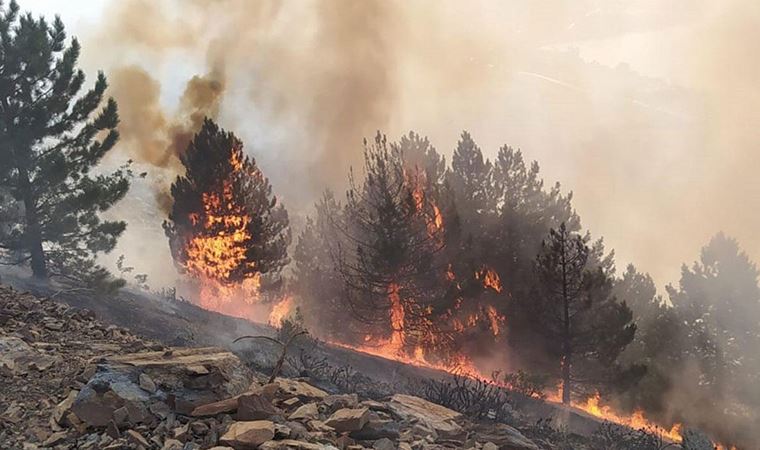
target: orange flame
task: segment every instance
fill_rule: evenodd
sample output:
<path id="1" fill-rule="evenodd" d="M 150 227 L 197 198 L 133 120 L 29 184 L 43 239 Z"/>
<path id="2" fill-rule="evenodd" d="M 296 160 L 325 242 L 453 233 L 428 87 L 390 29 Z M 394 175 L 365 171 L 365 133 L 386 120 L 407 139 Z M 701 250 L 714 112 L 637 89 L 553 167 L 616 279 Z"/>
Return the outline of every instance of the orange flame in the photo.
<path id="1" fill-rule="evenodd" d="M 424 185 L 426 178 L 425 172 L 420 172 L 414 173 L 406 172 L 406 181 L 407 185 L 413 185 L 412 194 L 415 206 L 417 212 L 425 215 L 427 231 L 430 238 L 437 240 L 441 238 L 440 234 L 444 228 L 444 223 L 443 216 L 440 209 L 424 191 Z M 426 211 L 426 202 L 429 203 L 431 211 Z"/>
<path id="2" fill-rule="evenodd" d="M 390 320 L 392 332 L 392 336 L 387 350 L 396 353 L 400 353 L 401 352 L 405 342 L 404 325 L 405 313 L 399 297 L 399 287 L 395 284 L 391 284 L 388 288 L 388 297 L 390 305 Z"/>
<path id="3" fill-rule="evenodd" d="M 484 287 L 489 288 L 493 290 L 498 293 L 501 293 L 502 289 L 501 281 L 499 276 L 492 268 L 484 267 L 475 273 L 475 279 L 482 281 Z"/>
<path id="4" fill-rule="evenodd" d="M 273 307 L 269 315 L 268 321 L 269 325 L 274 327 L 278 327 L 282 325 L 283 320 L 290 316 L 294 310 L 294 302 L 293 297 L 289 296 L 285 296 L 282 300 Z"/>
<path id="5" fill-rule="evenodd" d="M 227 179 L 223 180 L 219 192 L 204 192 L 201 199 L 203 208 L 202 219 L 200 213 L 193 213 L 188 216 L 193 225 L 201 225 L 203 231 L 190 238 L 186 245 L 185 252 L 187 257 L 183 265 L 189 274 L 200 283 L 199 302 L 204 308 L 242 317 L 246 316 L 244 304 L 251 304 L 257 299 L 260 286 L 260 274 L 255 272 L 240 282 L 231 282 L 235 271 L 241 268 L 250 269 L 254 268 L 254 263 L 246 261 L 246 243 L 253 239 L 247 229 L 252 219 L 246 212 L 244 206 L 234 197 L 233 180 L 236 174 L 244 169 L 241 150 L 233 149 L 230 158 L 231 171 Z M 242 305 L 233 301 L 243 299 Z"/>
<path id="6" fill-rule="evenodd" d="M 506 317 L 498 313 L 494 306 L 488 305 L 486 308 L 487 314 L 491 325 L 491 329 L 494 336 L 499 336 L 501 329 L 501 325 L 506 321 Z"/>
<path id="7" fill-rule="evenodd" d="M 639 410 L 630 415 L 626 415 L 615 412 L 612 408 L 606 405 L 602 405 L 601 394 L 597 393 L 582 403 L 574 401 L 570 403 L 572 407 L 600 419 L 637 430 L 641 429 L 654 430 L 670 441 L 678 443 L 682 442 L 682 424 L 678 423 L 674 424 L 670 429 L 664 428 L 649 420 L 645 417 L 643 411 Z M 561 403 L 561 382 L 556 391 L 547 395 L 547 400 L 557 403 Z"/>

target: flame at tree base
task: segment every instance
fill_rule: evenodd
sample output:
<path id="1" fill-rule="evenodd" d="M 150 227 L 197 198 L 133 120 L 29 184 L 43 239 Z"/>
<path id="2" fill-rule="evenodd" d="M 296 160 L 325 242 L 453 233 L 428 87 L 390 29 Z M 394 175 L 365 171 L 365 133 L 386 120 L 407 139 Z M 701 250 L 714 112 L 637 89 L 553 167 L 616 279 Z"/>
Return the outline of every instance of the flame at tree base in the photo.
<path id="1" fill-rule="evenodd" d="M 470 359 L 462 355 L 454 358 L 453 362 L 447 364 L 431 362 L 425 359 L 420 351 L 411 356 L 399 352 L 392 339 L 372 345 L 355 346 L 334 342 L 329 343 L 333 345 L 415 366 L 443 371 L 451 374 L 468 377 L 496 384 L 508 389 L 510 387 L 494 380 L 481 372 Z M 637 430 L 646 430 L 657 433 L 668 440 L 679 444 L 682 440 L 682 424 L 678 423 L 674 425 L 669 429 L 658 425 L 646 418 L 643 412 L 639 410 L 629 415 L 617 413 L 610 407 L 602 404 L 601 395 L 598 393 L 583 402 L 572 401 L 570 407 L 602 420 Z M 561 405 L 561 390 L 548 393 L 546 400 Z M 728 450 L 728 447 L 719 447 L 719 449 Z M 730 450 L 736 450 L 732 446 Z"/>
<path id="2" fill-rule="evenodd" d="M 281 301 L 274 305 L 268 317 L 268 324 L 274 327 L 280 327 L 283 321 L 291 315 L 295 310 L 295 303 L 293 297 L 286 295 Z"/>
<path id="3" fill-rule="evenodd" d="M 664 438 L 679 444 L 682 440 L 682 424 L 676 423 L 669 429 L 662 427 L 647 419 L 644 415 L 643 411 L 638 410 L 629 415 L 621 414 L 613 411 L 611 407 L 602 404 L 601 394 L 597 393 L 595 395 L 587 399 L 586 402 L 571 402 L 571 407 L 577 409 L 602 420 L 631 428 L 635 430 L 646 430 L 655 432 L 659 434 Z M 557 403 L 561 403 L 561 392 L 559 390 L 547 396 L 547 400 Z"/>
<path id="4" fill-rule="evenodd" d="M 279 327 L 283 319 L 291 315 L 295 310 L 295 302 L 291 295 L 285 295 L 275 301 L 263 300 L 260 291 L 260 277 L 256 276 L 245 280 L 242 284 L 232 286 L 223 284 L 213 280 L 198 281 L 193 288 L 198 293 L 195 304 L 203 309 L 261 324 L 267 324 L 274 327 Z"/>
<path id="5" fill-rule="evenodd" d="M 260 277 L 247 278 L 244 282 L 237 285 L 227 285 L 212 279 L 206 279 L 199 282 L 198 305 L 205 309 L 239 317 L 243 314 L 245 308 L 258 302 L 259 297 Z"/>

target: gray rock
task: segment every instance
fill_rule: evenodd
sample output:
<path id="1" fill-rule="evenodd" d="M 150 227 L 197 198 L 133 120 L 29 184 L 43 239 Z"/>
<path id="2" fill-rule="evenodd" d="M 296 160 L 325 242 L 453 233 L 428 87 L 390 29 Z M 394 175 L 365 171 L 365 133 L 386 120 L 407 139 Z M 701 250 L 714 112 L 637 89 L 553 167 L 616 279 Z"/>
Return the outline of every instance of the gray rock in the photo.
<path id="1" fill-rule="evenodd" d="M 478 440 L 482 442 L 486 441 L 494 444 L 499 448 L 507 448 L 513 450 L 539 450 L 538 446 L 516 429 L 506 424 L 494 424 L 487 427 L 483 426 L 479 426 L 476 430 Z"/>
<path id="2" fill-rule="evenodd" d="M 245 391 L 250 384 L 252 373 L 236 356 L 229 352 L 214 348 L 178 348 L 165 352 L 148 352 L 109 357 L 102 360 L 96 373 L 80 392 L 72 406 L 72 410 L 79 418 L 90 426 L 99 427 L 105 426 L 114 416 L 114 411 L 120 408 L 126 408 L 129 421 L 134 424 L 149 422 L 156 417 L 163 419 L 168 415 L 170 408 L 183 414 L 190 414 L 197 406 L 229 398 Z M 209 372 L 204 375 L 198 375 L 197 367 L 203 367 Z M 155 402 L 164 402 L 167 407 Z"/>
<path id="3" fill-rule="evenodd" d="M 386 438 L 381 439 L 374 442 L 372 448 L 376 450 L 396 450 L 396 446 L 390 439 Z"/>
<path id="4" fill-rule="evenodd" d="M 386 438 L 394 440 L 398 439 L 400 435 L 400 428 L 398 423 L 390 420 L 386 420 L 371 418 L 361 429 L 350 433 L 351 437 L 358 440 L 366 440 L 368 441 Z"/>
<path id="5" fill-rule="evenodd" d="M 157 389 L 156 385 L 151 378 L 147 374 L 141 373 L 138 379 L 140 388 L 150 393 L 155 393 Z"/>

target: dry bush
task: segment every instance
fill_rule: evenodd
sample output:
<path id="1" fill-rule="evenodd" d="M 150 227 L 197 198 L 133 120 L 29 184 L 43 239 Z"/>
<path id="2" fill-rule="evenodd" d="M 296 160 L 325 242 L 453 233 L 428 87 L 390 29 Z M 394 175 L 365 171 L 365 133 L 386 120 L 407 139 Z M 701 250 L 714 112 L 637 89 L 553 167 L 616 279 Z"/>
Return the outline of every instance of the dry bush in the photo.
<path id="1" fill-rule="evenodd" d="M 437 380 L 426 380 L 419 383 L 416 394 L 430 401 L 452 409 L 475 419 L 487 419 L 502 422 L 511 422 L 513 410 L 509 402 L 509 391 L 493 383 L 460 375 L 453 375 L 445 379 Z"/>

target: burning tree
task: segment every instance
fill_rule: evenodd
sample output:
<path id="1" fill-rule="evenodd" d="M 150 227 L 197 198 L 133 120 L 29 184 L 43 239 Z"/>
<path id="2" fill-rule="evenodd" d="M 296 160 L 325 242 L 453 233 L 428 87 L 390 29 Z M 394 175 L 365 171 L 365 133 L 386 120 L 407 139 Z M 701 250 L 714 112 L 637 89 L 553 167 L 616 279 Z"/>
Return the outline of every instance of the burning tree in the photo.
<path id="1" fill-rule="evenodd" d="M 568 231 L 563 222 L 557 230 L 551 230 L 536 263 L 539 284 L 535 301 L 531 305 L 538 335 L 543 338 L 547 355 L 558 363 L 562 385 L 562 403 L 570 403 L 575 383 L 600 385 L 610 381 L 619 374 L 615 363 L 619 354 L 634 338 L 636 326 L 632 321 L 632 312 L 628 307 L 611 296 L 612 280 L 602 267 L 592 263 L 593 249 L 587 245 L 588 238 Z"/>
<path id="2" fill-rule="evenodd" d="M 383 347 L 390 353 L 413 354 L 440 337 L 432 320 L 444 292 L 441 282 L 444 271 L 437 263 L 436 256 L 443 246 L 438 227 L 441 213 L 421 188 L 420 171 L 410 171 L 405 167 L 401 151 L 397 146 L 389 146 L 385 137 L 378 133 L 373 145 L 365 145 L 365 163 L 366 179 L 358 186 L 352 176 L 345 211 L 345 219 L 339 226 L 348 241 L 336 249 L 339 271 L 345 283 L 349 305 L 356 318 L 369 325 L 372 331 L 365 338 L 377 347 Z"/>
<path id="3" fill-rule="evenodd" d="M 328 194 L 317 205 L 315 219 L 308 222 L 296 249 L 295 287 L 299 290 L 307 320 L 316 320 L 319 328 L 327 337 L 387 356 L 409 359 L 412 352 L 416 362 L 462 368 L 471 364 L 462 351 L 486 353 L 494 349 L 495 337 L 503 335 L 504 316 L 495 307 L 495 297 L 502 295 L 499 275 L 481 262 L 471 264 L 472 269 L 459 270 L 457 265 L 467 253 L 467 247 L 462 241 L 454 198 L 446 180 L 446 163 L 427 139 L 411 132 L 389 145 L 381 135 L 366 150 L 366 178 L 360 186 L 353 182 L 347 206 L 340 205 Z M 366 333 L 368 322 L 371 332 Z"/>
<path id="4" fill-rule="evenodd" d="M 291 239 L 287 212 L 272 194 L 271 185 L 256 164 L 254 159 L 243 154 L 243 143 L 232 134 L 221 129 L 211 120 L 207 119 L 180 159 L 186 170 L 185 176 L 178 176 L 171 188 L 173 203 L 169 219 L 164 226 L 175 262 L 187 273 L 200 283 L 200 301 L 204 307 L 239 314 L 230 303 L 234 297 L 242 297 L 250 304 L 256 299 L 262 287 L 272 288 L 278 286 L 280 272 L 289 261 L 287 249 Z"/>
<path id="5" fill-rule="evenodd" d="M 91 90 L 82 92 L 86 75 L 76 67 L 81 49 L 75 38 L 68 45 L 64 25 L 58 17 L 51 25 L 45 19 L 19 14 L 18 4 L 14 1 L 6 8 L 0 6 L 0 99 L 0 201 L 9 202 L 0 209 L 0 247 L 14 264 L 29 263 L 36 278 L 45 279 L 52 276 L 106 288 L 119 284 L 110 278 L 107 271 L 95 263 L 95 254 L 112 250 L 127 225 L 122 221 L 103 221 L 99 214 L 109 209 L 125 195 L 129 188 L 129 171 L 126 166 L 111 172 L 94 170 L 118 140 L 118 114 L 114 99 L 105 100 L 106 77 L 100 72 Z"/>

